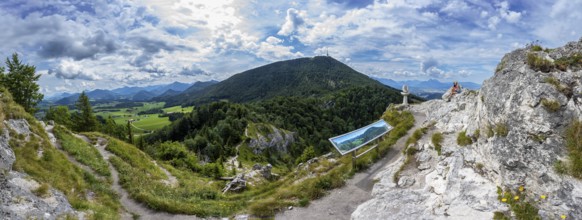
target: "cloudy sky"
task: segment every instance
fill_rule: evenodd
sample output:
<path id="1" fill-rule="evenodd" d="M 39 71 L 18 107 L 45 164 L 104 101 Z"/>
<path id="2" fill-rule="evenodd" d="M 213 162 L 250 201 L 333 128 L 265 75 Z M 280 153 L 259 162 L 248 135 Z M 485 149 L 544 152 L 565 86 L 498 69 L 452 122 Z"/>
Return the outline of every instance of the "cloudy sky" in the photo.
<path id="1" fill-rule="evenodd" d="M 27 63 L 37 66 L 37 71 L 42 74 L 40 82 L 43 92 L 48 95 L 63 92 L 74 92 L 99 88 L 109 89 L 129 85 L 146 85 L 166 83 L 175 81 L 188 82 L 225 79 L 239 72 L 275 61 L 328 54 L 369 76 L 397 79 L 438 79 L 442 81 L 458 80 L 480 82 L 489 77 L 503 54 L 537 39 L 545 47 L 556 47 L 582 38 L 582 0 L 494 1 L 462 0 L 300 0 L 291 1 L 273 0 L 99 0 L 92 1 L 74 0 L 2 0 L 0 4 L 0 57 L 4 58 L 17 51 Z"/>

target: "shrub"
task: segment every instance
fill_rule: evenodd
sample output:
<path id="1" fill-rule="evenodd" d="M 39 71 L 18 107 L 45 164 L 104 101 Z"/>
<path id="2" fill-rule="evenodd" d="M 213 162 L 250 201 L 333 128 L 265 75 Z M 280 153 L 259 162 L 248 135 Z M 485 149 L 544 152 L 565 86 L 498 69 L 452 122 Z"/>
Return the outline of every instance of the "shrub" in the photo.
<path id="1" fill-rule="evenodd" d="M 504 123 L 497 123 L 495 129 L 495 133 L 499 136 L 503 137 L 507 137 L 507 136 L 509 132 L 508 126 Z"/>
<path id="2" fill-rule="evenodd" d="M 527 63 L 530 67 L 532 69 L 536 71 L 547 72 L 551 71 L 554 67 L 554 66 L 553 62 L 544 58 L 538 56 L 534 53 L 528 53 L 527 56 Z"/>
<path id="3" fill-rule="evenodd" d="M 440 156 L 441 155 L 441 151 L 442 145 L 441 145 L 444 138 L 443 137 L 442 133 L 438 132 L 437 132 L 435 133 L 434 133 L 431 139 L 432 142 L 435 147 L 435 151 L 436 150 L 438 155 Z"/>
<path id="4" fill-rule="evenodd" d="M 466 135 L 466 131 L 461 131 L 463 132 L 460 132 L 457 138 L 457 144 L 461 146 L 464 146 L 469 145 L 473 143 L 471 138 Z"/>
<path id="5" fill-rule="evenodd" d="M 555 100 L 545 99 L 545 98 L 541 100 L 542 105 L 543 105 L 548 112 L 555 112 L 559 110 L 561 106 L 559 102 Z"/>

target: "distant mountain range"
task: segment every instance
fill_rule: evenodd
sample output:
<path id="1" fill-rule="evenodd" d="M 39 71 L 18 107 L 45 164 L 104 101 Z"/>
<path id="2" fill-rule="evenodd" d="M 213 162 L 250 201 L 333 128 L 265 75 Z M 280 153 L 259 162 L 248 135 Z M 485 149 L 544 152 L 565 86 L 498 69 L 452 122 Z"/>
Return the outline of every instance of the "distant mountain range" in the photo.
<path id="1" fill-rule="evenodd" d="M 301 58 L 290 60 L 276 62 L 236 74 L 225 80 L 198 90 L 191 88 L 179 94 L 161 98 L 157 100 L 165 101 L 167 106 L 187 104 L 186 105 L 209 103 L 214 101 L 225 100 L 233 102 L 248 102 L 265 100 L 279 96 L 320 97 L 348 88 L 365 87 L 379 88 L 389 90 L 394 96 L 400 96 L 399 91 L 384 85 L 338 61 L 332 57 L 324 56 L 318 56 L 307 58 Z"/>
<path id="2" fill-rule="evenodd" d="M 125 87 L 109 90 L 98 89 L 85 92 L 91 101 L 149 101 L 159 97 L 172 96 L 179 94 L 185 91 L 198 91 L 210 85 L 216 84 L 219 81 L 209 81 L 205 82 L 197 82 L 193 84 L 175 82 L 167 84 L 139 87 Z M 50 103 L 61 105 L 70 105 L 75 103 L 81 93 L 62 93 L 51 97 L 43 101 Z"/>
<path id="3" fill-rule="evenodd" d="M 374 77 L 372 78 L 384 84 L 396 88 L 401 89 L 403 85 L 407 85 L 411 93 L 417 95 L 426 99 L 437 99 L 442 97 L 446 90 L 452 87 L 453 82 L 442 82 L 435 79 L 431 79 L 424 81 L 416 80 L 396 81 L 391 79 L 377 78 Z M 480 84 L 469 82 L 458 82 L 464 88 L 475 90 L 480 88 L 482 86 Z"/>

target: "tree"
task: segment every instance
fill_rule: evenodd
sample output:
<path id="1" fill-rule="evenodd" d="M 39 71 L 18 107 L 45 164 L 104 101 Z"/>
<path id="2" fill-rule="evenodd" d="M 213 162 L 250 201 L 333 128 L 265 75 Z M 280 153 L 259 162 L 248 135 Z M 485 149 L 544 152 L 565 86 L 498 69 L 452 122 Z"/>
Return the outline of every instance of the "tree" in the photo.
<path id="1" fill-rule="evenodd" d="M 4 73 L 4 68 L 0 68 L 0 84 L 9 90 L 13 97 L 14 101 L 24 107 L 27 112 L 33 113 L 37 110 L 36 105 L 43 99 L 44 95 L 39 92 L 39 85 L 36 83 L 41 75 L 36 73 L 36 67 L 28 64 L 22 64 L 18 57 L 18 53 L 14 53 L 11 58 L 6 58 L 7 74 Z"/>
<path id="2" fill-rule="evenodd" d="M 126 140 L 127 128 L 123 125 L 119 124 L 118 125 L 110 115 L 101 126 L 100 131 L 111 136 L 122 140 Z"/>
<path id="3" fill-rule="evenodd" d="M 97 120 L 95 116 L 92 111 L 92 108 L 90 104 L 89 99 L 83 91 L 77 100 L 76 105 L 78 112 L 74 116 L 75 130 L 80 132 L 95 131 L 97 130 Z"/>
<path id="4" fill-rule="evenodd" d="M 57 106 L 55 107 L 50 107 L 47 112 L 45 116 L 46 120 L 52 120 L 56 123 L 72 129 L 72 126 L 71 115 L 67 106 Z"/>

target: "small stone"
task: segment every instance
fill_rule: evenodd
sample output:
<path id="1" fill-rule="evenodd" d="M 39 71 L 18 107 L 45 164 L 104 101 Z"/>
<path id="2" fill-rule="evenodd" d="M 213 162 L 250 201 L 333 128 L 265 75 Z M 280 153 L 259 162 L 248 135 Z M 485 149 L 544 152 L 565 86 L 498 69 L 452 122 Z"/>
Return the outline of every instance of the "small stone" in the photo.
<path id="1" fill-rule="evenodd" d="M 420 170 L 426 170 L 431 168 L 431 165 L 428 163 L 423 163 L 419 165 L 418 168 Z"/>
<path id="2" fill-rule="evenodd" d="M 293 208 L 293 206 L 289 206 L 288 209 L 288 210 L 292 210 Z"/>

